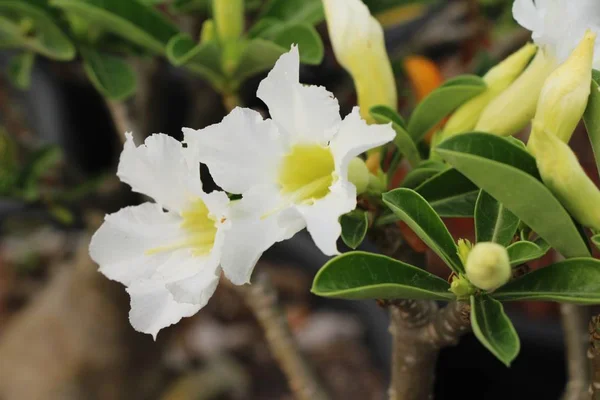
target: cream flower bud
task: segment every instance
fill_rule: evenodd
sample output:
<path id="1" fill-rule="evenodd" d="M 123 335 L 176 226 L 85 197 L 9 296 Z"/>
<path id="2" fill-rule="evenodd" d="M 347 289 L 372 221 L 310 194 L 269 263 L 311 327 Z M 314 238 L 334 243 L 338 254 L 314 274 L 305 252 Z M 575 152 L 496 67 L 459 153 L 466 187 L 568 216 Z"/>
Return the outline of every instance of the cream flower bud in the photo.
<path id="1" fill-rule="evenodd" d="M 539 124 L 534 123 L 531 137 L 528 146 L 536 158 L 538 168 L 543 181 L 569 212 L 573 215 L 575 219 L 583 225 L 600 231 L 600 192 L 585 172 L 579 163 L 576 156 L 569 146 L 554 135 L 545 130 Z"/>
<path id="2" fill-rule="evenodd" d="M 217 32 L 220 41 L 225 42 L 238 39 L 242 34 L 244 30 L 244 0 L 213 0 L 212 6 L 213 8 L 213 17 L 216 24 Z"/>
<path id="3" fill-rule="evenodd" d="M 545 81 L 538 104 L 535 120 L 540 129 L 553 133 L 566 143 L 569 141 L 587 106 L 590 90 L 592 75 L 592 65 L 594 54 L 594 48 L 597 34 L 589 30 L 583 39 L 567 60 L 553 72 Z"/>
<path id="4" fill-rule="evenodd" d="M 523 71 L 537 50 L 537 46 L 531 43 L 528 43 L 485 74 L 483 79 L 487 85 L 487 89 L 482 93 L 462 105 L 452 116 L 447 123 L 442 134 L 444 139 L 460 133 L 472 131 L 475 127 L 483 111 L 488 104 L 508 87 Z"/>
<path id="5" fill-rule="evenodd" d="M 375 105 L 386 105 L 395 109 L 397 105 L 397 94 L 395 80 L 388 55 L 385 46 L 383 30 L 380 24 L 370 13 L 366 5 L 360 0 L 323 0 L 329 34 L 335 55 L 338 61 L 353 77 L 357 93 L 361 116 L 369 122 L 373 122 L 368 110 Z"/>
<path id="6" fill-rule="evenodd" d="M 539 51 L 524 72 L 504 91 L 487 105 L 480 117 L 475 127 L 476 131 L 486 132 L 503 136 L 510 136 L 522 130 L 531 120 L 535 114 L 538 99 L 545 80 L 555 68 L 554 60 L 548 58 L 543 51 Z"/>
<path id="7" fill-rule="evenodd" d="M 490 242 L 480 242 L 473 247 L 469 254 L 465 268 L 467 277 L 472 284 L 481 289 L 488 291 L 492 291 L 508 282 L 511 276 L 511 268 L 508 254 L 505 248 L 498 244 Z"/>

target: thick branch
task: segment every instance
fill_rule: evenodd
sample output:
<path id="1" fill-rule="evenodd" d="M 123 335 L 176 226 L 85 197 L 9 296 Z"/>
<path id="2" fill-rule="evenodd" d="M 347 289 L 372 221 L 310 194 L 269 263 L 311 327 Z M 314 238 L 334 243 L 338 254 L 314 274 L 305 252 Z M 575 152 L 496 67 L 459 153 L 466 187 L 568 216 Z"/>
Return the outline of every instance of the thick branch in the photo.
<path id="1" fill-rule="evenodd" d="M 578 400 L 589 399 L 588 389 L 589 385 L 589 379 L 588 362 L 586 356 L 588 341 L 588 336 L 585 331 L 585 324 L 588 317 L 585 308 L 570 304 L 561 304 L 560 308 L 565 339 L 565 343 L 568 375 L 568 382 L 562 400 Z"/>
<path id="2" fill-rule="evenodd" d="M 590 361 L 591 369 L 591 383 L 589 388 L 589 392 L 592 400 L 600 400 L 600 315 L 592 318 L 589 327 L 590 342 L 588 352 L 588 357 Z"/>
<path id="3" fill-rule="evenodd" d="M 247 304 L 251 309 L 265 333 L 266 339 L 274 356 L 282 369 L 288 380 L 289 385 L 295 397 L 300 400 L 324 400 L 329 399 L 312 369 L 299 350 L 288 325 L 286 318 L 277 304 L 277 295 L 266 274 L 257 274 L 251 286 L 245 286 L 239 288 Z"/>
<path id="4" fill-rule="evenodd" d="M 394 303 L 391 308 L 391 318 L 390 331 L 393 337 L 392 382 L 389 391 L 390 400 L 423 400 L 433 398 L 433 385 L 435 377 L 435 368 L 439 349 L 456 344 L 462 334 L 466 333 L 470 328 L 469 313 L 469 306 L 464 303 L 454 302 L 439 311 L 435 302 L 408 300 Z"/>

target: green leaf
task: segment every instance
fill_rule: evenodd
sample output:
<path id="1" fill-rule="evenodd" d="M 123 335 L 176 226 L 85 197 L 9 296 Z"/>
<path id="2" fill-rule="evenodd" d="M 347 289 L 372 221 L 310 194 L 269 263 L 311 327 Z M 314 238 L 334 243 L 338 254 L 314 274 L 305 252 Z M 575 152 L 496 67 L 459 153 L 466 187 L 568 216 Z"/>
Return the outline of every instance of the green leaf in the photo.
<path id="1" fill-rule="evenodd" d="M 589 258 L 572 258 L 534 271 L 508 283 L 500 288 L 491 295 L 501 301 L 533 300 L 540 301 L 552 301 L 579 304 L 600 304 L 600 260 Z"/>
<path id="2" fill-rule="evenodd" d="M 391 123 L 396 135 L 393 141 L 400 153 L 406 156 L 407 160 L 413 168 L 417 167 L 421 162 L 421 159 L 418 148 L 413 140 L 404 127 L 404 122 L 399 114 L 387 106 L 375 106 L 370 109 L 370 114 L 377 123 L 382 124 Z"/>
<path id="3" fill-rule="evenodd" d="M 479 194 L 475 208 L 475 229 L 477 242 L 494 242 L 506 247 L 509 245 L 517 231 L 520 221 L 516 216 L 495 199 L 482 189 Z"/>
<path id="4" fill-rule="evenodd" d="M 191 39 L 188 35 L 181 33 L 171 38 L 166 48 L 166 56 L 173 65 L 178 66 L 183 66 L 201 75 L 217 88 L 223 88 L 225 79 L 222 71 L 221 64 L 221 50 L 216 41 L 209 41 L 201 43 L 197 43 Z"/>
<path id="5" fill-rule="evenodd" d="M 118 57 L 111 55 L 98 52 L 90 47 L 80 47 L 79 50 L 83 60 L 83 67 L 88 77 L 96 89 L 105 97 L 112 100 L 122 100 L 132 95 L 136 89 L 136 74 L 126 61 Z"/>
<path id="6" fill-rule="evenodd" d="M 284 22 L 297 23 L 305 23 L 314 25 L 324 20 L 324 12 L 321 0 L 271 0 L 265 8 L 265 11 L 262 13 L 261 18 L 274 18 Z"/>
<path id="7" fill-rule="evenodd" d="M 125 1 L 121 0 L 50 0 L 50 4 L 86 19 L 89 23 L 94 25 L 158 54 L 163 54 L 170 39 L 179 32 L 178 28 L 162 14 L 153 8 L 143 4 L 136 0 Z"/>
<path id="8" fill-rule="evenodd" d="M 418 104 L 411 117 L 408 126 L 408 131 L 413 139 L 417 143 L 434 127 L 448 115 L 464 103 L 474 97 L 483 92 L 486 88 L 485 82 L 479 77 L 472 75 L 465 75 L 449 80 L 443 85 L 432 92 Z"/>
<path id="9" fill-rule="evenodd" d="M 487 192 L 523 221 L 563 255 L 568 258 L 590 255 L 587 244 L 571 217 L 561 204 L 541 182 L 534 158 L 523 149 L 500 137 L 483 133 L 471 133 L 457 136 L 444 141 L 436 148 L 436 152 L 479 187 Z"/>
<path id="10" fill-rule="evenodd" d="M 289 52 L 292 44 L 298 44 L 301 62 L 308 64 L 319 64 L 322 60 L 324 52 L 322 42 L 319 35 L 313 27 L 309 25 L 288 25 L 277 30 L 277 34 L 270 36 L 268 40 L 262 37 L 251 39 L 247 42 L 239 60 L 238 67 L 232 75 L 239 83 L 252 76 L 271 69 L 279 57 L 283 54 Z"/>
<path id="11" fill-rule="evenodd" d="M 336 257 L 327 262 L 315 276 L 311 290 L 314 294 L 325 297 L 352 299 L 414 299 L 451 300 L 455 297 L 449 290 L 450 286 L 446 281 L 422 269 L 382 255 L 363 252 L 349 252 Z"/>
<path id="12" fill-rule="evenodd" d="M 594 70 L 593 79 L 591 85 L 591 91 L 586 111 L 585 112 L 583 118 L 595 158 L 598 170 L 600 173 L 600 71 Z"/>
<path id="13" fill-rule="evenodd" d="M 411 189 L 399 188 L 383 194 L 382 197 L 385 204 L 403 221 L 456 273 L 464 273 L 464 268 L 458 254 L 458 250 L 454 240 L 439 216 L 421 195 Z"/>
<path id="14" fill-rule="evenodd" d="M 517 266 L 533 260 L 536 260 L 544 256 L 551 247 L 543 239 L 539 239 L 534 242 L 526 241 L 519 241 L 514 243 L 507 247 L 507 251 L 510 259 L 511 266 Z"/>
<path id="15" fill-rule="evenodd" d="M 363 241 L 366 235 L 369 223 L 368 214 L 361 210 L 355 210 L 341 216 L 340 221 L 342 230 L 341 235 L 342 239 L 347 246 L 355 250 Z"/>
<path id="16" fill-rule="evenodd" d="M 484 294 L 477 296 L 471 296 L 471 322 L 473 331 L 478 340 L 496 357 L 508 367 L 520 352 L 520 340 L 510 320 L 504 312 L 502 304 L 498 301 Z"/>
<path id="17" fill-rule="evenodd" d="M 372 107 L 371 107 L 369 111 L 371 116 L 379 123 L 385 124 L 386 123 L 391 122 L 395 123 L 406 130 L 406 123 L 402 116 L 389 106 L 383 105 L 377 105 Z"/>
<path id="18" fill-rule="evenodd" d="M 426 181 L 439 173 L 444 170 L 448 168 L 447 164 L 441 162 L 437 162 L 431 163 L 428 161 L 422 163 L 416 168 L 410 171 L 405 177 L 401 184 L 402 187 L 415 188 L 422 184 Z"/>
<path id="19" fill-rule="evenodd" d="M 320 36 L 314 27 L 308 24 L 290 24 L 277 33 L 273 39 L 274 43 L 282 47 L 283 52 L 289 52 L 292 45 L 297 44 L 299 50 L 301 62 L 310 65 L 317 65 L 321 63 L 324 55 L 324 47 Z"/>
<path id="20" fill-rule="evenodd" d="M 415 191 L 425 198 L 437 213 L 443 217 L 473 217 L 476 201 L 480 190 L 468 179 L 454 168 L 450 168 L 440 172 L 429 179 L 416 188 Z"/>
<path id="21" fill-rule="evenodd" d="M 67 61 L 75 58 L 75 48 L 69 39 L 55 23 L 50 15 L 40 8 L 21 1 L 4 0 L 0 2 L 0 46 L 5 47 L 22 47 L 55 60 Z"/>
<path id="22" fill-rule="evenodd" d="M 35 53 L 31 52 L 26 52 L 12 57 L 9 63 L 8 70 L 8 76 L 12 83 L 19 89 L 24 90 L 29 88 L 31 81 L 31 75 L 35 58 Z"/>

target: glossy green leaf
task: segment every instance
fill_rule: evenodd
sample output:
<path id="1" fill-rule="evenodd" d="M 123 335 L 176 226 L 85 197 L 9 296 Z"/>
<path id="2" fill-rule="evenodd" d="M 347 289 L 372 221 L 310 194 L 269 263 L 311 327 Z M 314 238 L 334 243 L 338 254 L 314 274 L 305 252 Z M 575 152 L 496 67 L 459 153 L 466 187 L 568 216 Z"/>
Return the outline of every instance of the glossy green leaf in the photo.
<path id="1" fill-rule="evenodd" d="M 391 123 L 396 135 L 393 141 L 399 152 L 405 156 L 410 164 L 413 168 L 417 167 L 421 161 L 420 153 L 415 143 L 404 127 L 404 122 L 400 116 L 395 111 L 388 107 L 384 106 L 376 106 L 370 109 L 370 114 L 377 123 L 382 124 L 386 124 Z"/>
<path id="2" fill-rule="evenodd" d="M 167 44 L 171 38 L 179 32 L 178 28 L 162 14 L 152 7 L 143 4 L 136 0 L 125 1 L 121 0 L 50 0 L 50 4 L 86 19 L 91 24 L 121 37 L 158 54 L 164 54 Z"/>
<path id="3" fill-rule="evenodd" d="M 453 271 L 457 273 L 464 273 L 464 268 L 458 254 L 458 250 L 454 240 L 439 216 L 422 196 L 413 190 L 405 188 L 399 188 L 383 194 L 382 197 L 385 204 L 403 221 L 439 256 L 440 256 Z"/>
<path id="4" fill-rule="evenodd" d="M 311 290 L 314 294 L 325 297 L 352 299 L 416 299 L 451 300 L 455 297 L 449 290 L 450 286 L 446 281 L 422 269 L 382 255 L 363 252 L 349 252 L 336 257 L 327 262 L 315 276 Z"/>
<path id="5" fill-rule="evenodd" d="M 507 246 L 512 240 L 517 231 L 520 221 L 516 216 L 495 199 L 482 189 L 479 194 L 475 208 L 475 229 L 477 242 L 492 242 L 497 243 L 503 246 Z"/>
<path id="6" fill-rule="evenodd" d="M 442 142 L 436 149 L 437 153 L 474 183 L 495 198 L 536 232 L 565 257 L 577 257 L 590 255 L 585 241 L 573 220 L 561 204 L 543 184 L 539 179 L 535 159 L 526 151 L 501 137 L 482 133 L 471 133 L 457 136 Z"/>
<path id="7" fill-rule="evenodd" d="M 185 34 L 178 34 L 171 39 L 168 44 L 166 50 L 166 56 L 173 65 L 178 66 L 183 66 L 201 75 L 210 82 L 217 88 L 223 87 L 225 80 L 221 67 L 221 50 L 215 41 L 210 41 L 201 43 L 197 43 Z"/>
<path id="8" fill-rule="evenodd" d="M 342 239 L 347 246 L 353 249 L 355 249 L 361 244 L 365 237 L 368 229 L 369 222 L 368 215 L 365 211 L 356 209 L 340 217 L 340 222 L 342 230 L 341 235 Z"/>
<path id="9" fill-rule="evenodd" d="M 80 47 L 79 51 L 82 57 L 84 70 L 92 83 L 101 94 L 107 98 L 113 100 L 122 100 L 132 95 L 136 89 L 136 74 L 126 61 L 119 57 L 98 52 L 90 47 Z"/>
<path id="10" fill-rule="evenodd" d="M 75 56 L 75 48 L 69 39 L 55 23 L 51 16 L 42 9 L 22 1 L 6 0 L 0 2 L 0 46 L 5 47 L 22 47 L 50 58 L 63 61 L 72 60 Z"/>
<path id="11" fill-rule="evenodd" d="M 510 259 L 511 266 L 517 266 L 530 261 L 536 260 L 544 256 L 551 247 L 543 239 L 539 239 L 534 242 L 528 241 L 519 241 L 514 243 L 507 247 L 507 251 Z"/>
<path id="12" fill-rule="evenodd" d="M 416 188 L 415 191 L 425 198 L 438 214 L 443 217 L 472 217 L 474 214 L 475 204 L 480 190 L 468 179 L 455 169 L 450 168 L 440 172 L 429 179 Z"/>
<path id="13" fill-rule="evenodd" d="M 403 117 L 390 107 L 385 105 L 377 105 L 370 108 L 369 112 L 372 117 L 379 123 L 384 123 L 393 122 L 405 129 L 406 129 L 406 123 Z M 381 122 L 378 120 L 380 118 Z"/>
<path id="14" fill-rule="evenodd" d="M 520 352 L 520 341 L 515 329 L 510 320 L 504 312 L 502 304 L 498 301 L 484 294 L 477 296 L 471 296 L 471 322 L 473 331 L 478 340 L 496 357 L 508 367 Z"/>
<path id="15" fill-rule="evenodd" d="M 424 162 L 421 162 L 418 167 L 410 171 L 405 177 L 401 184 L 402 187 L 415 188 L 422 184 L 426 181 L 449 167 L 447 164 L 440 162 L 431 162 L 428 160 Z"/>
<path id="16" fill-rule="evenodd" d="M 11 82 L 18 88 L 24 90 L 29 88 L 31 81 L 31 75 L 35 58 L 35 53 L 31 52 L 26 52 L 12 57 L 9 63 L 8 70 L 8 76 Z"/>
<path id="17" fill-rule="evenodd" d="M 321 0 L 270 0 L 264 11 L 261 15 L 261 18 L 274 18 L 283 21 L 293 23 L 307 23 L 313 25 L 323 21 L 324 17 L 324 12 Z"/>
<path id="18" fill-rule="evenodd" d="M 544 301 L 552 301 L 579 304 L 600 304 L 600 260 L 589 258 L 572 258 L 534 271 L 508 283 L 500 288 L 491 295 L 501 301 L 531 300 Z"/>
<path id="19" fill-rule="evenodd" d="M 428 132 L 453 111 L 465 102 L 483 92 L 486 88 L 485 82 L 479 77 L 472 75 L 460 76 L 450 80 L 432 92 L 424 99 L 419 104 L 415 109 L 410 119 L 408 126 L 408 131 L 415 142 L 419 142 Z"/>
<path id="20" fill-rule="evenodd" d="M 588 135 L 596 161 L 598 171 L 600 172 L 600 71 L 594 70 L 591 91 L 586 110 L 583 118 L 588 134 Z"/>

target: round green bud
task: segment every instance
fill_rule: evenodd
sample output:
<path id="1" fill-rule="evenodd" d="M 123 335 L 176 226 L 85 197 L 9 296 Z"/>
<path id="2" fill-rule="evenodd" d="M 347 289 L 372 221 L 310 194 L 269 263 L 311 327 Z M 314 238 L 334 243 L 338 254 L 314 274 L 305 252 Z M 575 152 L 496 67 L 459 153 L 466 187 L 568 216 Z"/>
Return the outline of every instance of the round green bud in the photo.
<path id="1" fill-rule="evenodd" d="M 511 268 L 508 254 L 505 248 L 498 244 L 490 242 L 482 242 L 476 244 L 472 249 L 469 254 L 465 268 L 467 277 L 472 284 L 481 289 L 488 291 L 492 291 L 508 282 L 511 276 Z"/>
<path id="2" fill-rule="evenodd" d="M 475 289 L 471 283 L 465 277 L 461 276 L 453 276 L 451 284 L 450 291 L 459 299 L 463 299 L 467 298 L 475 292 Z"/>
<path id="3" fill-rule="evenodd" d="M 361 194 L 365 192 L 369 186 L 370 174 L 368 169 L 364 161 L 360 157 L 356 157 L 350 161 L 348 168 L 348 180 L 356 186 L 357 194 Z"/>

